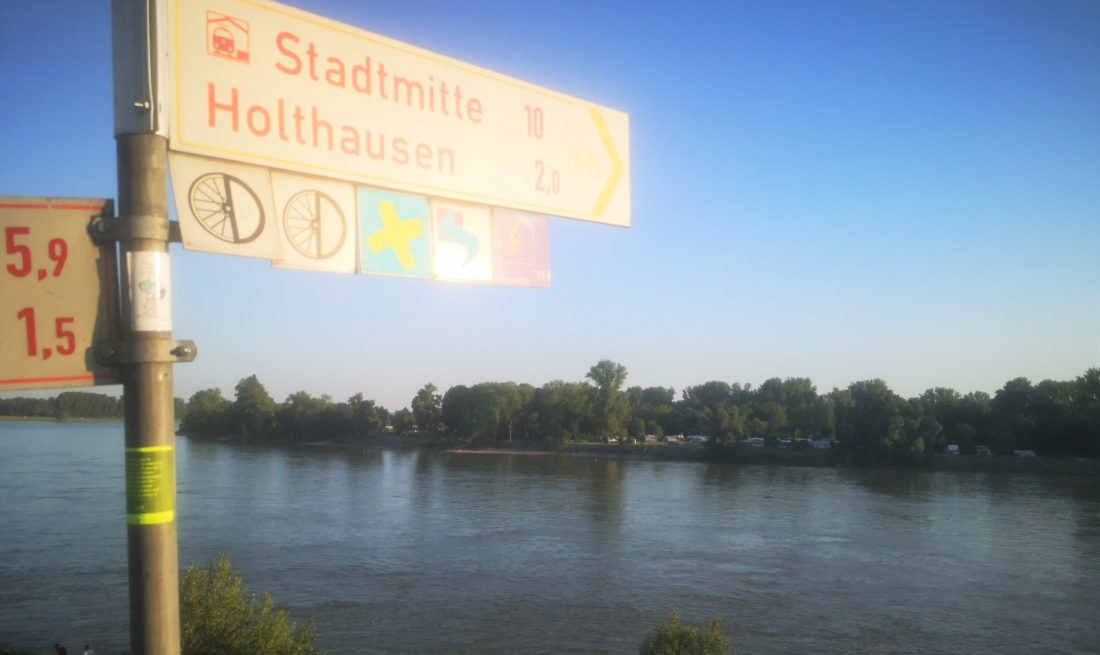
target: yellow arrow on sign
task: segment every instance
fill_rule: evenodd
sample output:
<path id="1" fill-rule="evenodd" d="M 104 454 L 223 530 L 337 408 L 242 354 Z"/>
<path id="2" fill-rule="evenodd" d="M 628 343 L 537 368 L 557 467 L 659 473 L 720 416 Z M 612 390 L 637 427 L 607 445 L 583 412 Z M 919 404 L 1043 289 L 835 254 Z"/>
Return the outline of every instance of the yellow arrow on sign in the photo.
<path id="1" fill-rule="evenodd" d="M 614 192 L 625 172 L 625 168 L 612 139 L 606 124 L 600 111 L 593 107 L 591 114 L 602 142 L 612 162 L 612 171 L 592 210 L 592 214 L 597 217 L 603 216 Z"/>

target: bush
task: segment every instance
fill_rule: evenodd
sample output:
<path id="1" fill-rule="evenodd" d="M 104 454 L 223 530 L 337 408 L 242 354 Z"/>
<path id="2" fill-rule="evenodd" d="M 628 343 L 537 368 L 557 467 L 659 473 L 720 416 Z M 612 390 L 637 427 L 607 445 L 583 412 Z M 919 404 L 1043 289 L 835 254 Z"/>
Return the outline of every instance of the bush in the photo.
<path id="1" fill-rule="evenodd" d="M 241 577 L 231 565 L 224 554 L 215 561 L 211 561 L 203 568 L 190 567 L 185 573 L 181 585 L 181 655 L 324 655 L 312 645 L 315 630 L 311 620 L 307 625 L 300 627 L 291 622 L 287 612 L 275 610 L 272 599 L 266 593 L 258 597 L 249 593 Z"/>
<path id="2" fill-rule="evenodd" d="M 682 624 L 678 613 L 674 612 L 669 621 L 656 627 L 643 641 L 639 649 L 639 655 L 729 655 L 731 646 L 730 641 L 721 629 L 721 620 L 713 618 L 702 633 L 697 626 Z"/>

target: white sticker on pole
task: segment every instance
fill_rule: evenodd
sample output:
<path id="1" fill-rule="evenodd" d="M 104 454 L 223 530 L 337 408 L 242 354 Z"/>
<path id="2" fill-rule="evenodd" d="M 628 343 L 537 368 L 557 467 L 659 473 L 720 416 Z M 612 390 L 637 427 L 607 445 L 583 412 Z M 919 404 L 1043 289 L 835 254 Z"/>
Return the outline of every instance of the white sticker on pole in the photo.
<path id="1" fill-rule="evenodd" d="M 130 275 L 131 325 L 134 331 L 172 331 L 171 311 L 171 285 L 168 253 L 157 251 L 136 251 L 127 253 L 128 268 Z"/>

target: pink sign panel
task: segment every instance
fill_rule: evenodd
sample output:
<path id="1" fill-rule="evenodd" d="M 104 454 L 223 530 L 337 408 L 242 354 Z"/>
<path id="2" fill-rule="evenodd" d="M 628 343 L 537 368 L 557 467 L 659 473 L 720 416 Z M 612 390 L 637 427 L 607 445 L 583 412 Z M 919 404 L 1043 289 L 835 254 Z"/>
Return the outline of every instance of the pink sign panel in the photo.
<path id="1" fill-rule="evenodd" d="M 551 280 L 549 254 L 548 220 L 545 216 L 494 207 L 493 214 L 493 257 L 494 281 L 499 284 L 535 287 L 549 287 Z"/>

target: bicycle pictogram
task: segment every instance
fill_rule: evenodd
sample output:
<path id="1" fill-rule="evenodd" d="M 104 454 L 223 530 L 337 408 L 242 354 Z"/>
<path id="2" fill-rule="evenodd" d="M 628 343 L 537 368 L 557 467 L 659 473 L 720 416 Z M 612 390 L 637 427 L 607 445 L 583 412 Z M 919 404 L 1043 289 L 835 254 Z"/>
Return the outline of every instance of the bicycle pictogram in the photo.
<path id="1" fill-rule="evenodd" d="M 283 226 L 286 237 L 294 249 L 303 255 L 312 259 L 326 259 L 339 252 L 344 243 L 347 233 L 346 219 L 338 204 L 328 194 L 315 190 L 305 190 L 294 195 L 287 203 L 283 213 Z"/>
<path id="2" fill-rule="evenodd" d="M 240 179 L 223 173 L 210 173 L 200 177 L 191 185 L 188 196 L 190 209 L 202 227 L 213 236 L 222 241 L 235 244 L 242 244 L 254 241 L 261 233 L 265 223 L 262 205 L 256 193 Z"/>

